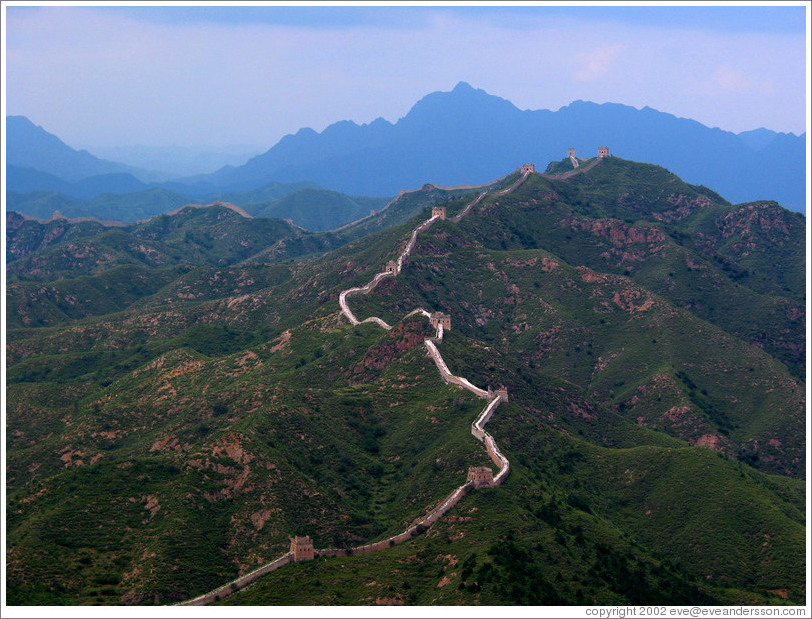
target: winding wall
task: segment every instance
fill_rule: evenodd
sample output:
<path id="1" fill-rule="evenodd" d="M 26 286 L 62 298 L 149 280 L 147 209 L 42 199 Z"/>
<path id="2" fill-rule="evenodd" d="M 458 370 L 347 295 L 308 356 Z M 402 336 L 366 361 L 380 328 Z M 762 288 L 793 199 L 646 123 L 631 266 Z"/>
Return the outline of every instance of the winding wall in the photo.
<path id="1" fill-rule="evenodd" d="M 493 437 L 484 430 L 484 426 L 491 417 L 496 408 L 504 401 L 504 397 L 479 388 L 463 377 L 453 376 L 435 344 L 443 339 L 443 326 L 438 324 L 435 338 L 424 339 L 424 343 L 442 378 L 446 382 L 463 388 L 488 401 L 485 407 L 471 427 L 472 434 L 485 445 L 486 451 L 494 463 L 500 470 L 493 480 L 496 487 L 503 482 L 509 471 L 509 461 L 499 450 Z M 405 531 L 384 540 L 348 549 L 318 549 L 314 552 L 316 557 L 347 556 L 372 553 L 404 542 L 422 533 L 455 506 L 474 486 L 473 482 L 468 482 L 455 489 L 441 502 Z M 389 331 L 392 327 L 378 317 L 370 317 L 360 322 L 348 306 L 347 299 L 350 295 L 371 293 L 384 277 L 393 277 L 400 274 L 405 260 L 414 248 L 418 235 L 429 228 L 439 217 L 434 216 L 423 222 L 413 230 L 404 249 L 398 257 L 396 271 L 378 272 L 368 284 L 342 291 L 339 296 L 339 304 L 342 312 L 351 324 L 356 325 L 365 322 L 374 322 Z M 183 606 L 205 605 L 218 600 L 252 583 L 259 578 L 293 561 L 293 556 L 290 552 L 210 592 L 176 605 Z M 487 190 L 481 193 L 456 216 L 450 220 L 456 223 L 488 194 Z M 512 191 L 525 181 L 531 172 L 525 172 L 507 189 L 499 191 L 495 195 L 503 195 Z M 426 309 L 418 308 L 408 313 L 406 317 L 421 313 L 428 319 L 431 315 Z"/>
<path id="2" fill-rule="evenodd" d="M 577 168 L 567 172 L 558 174 L 540 174 L 542 177 L 554 180 L 565 180 L 579 174 L 587 172 L 592 169 L 604 159 L 599 157 L 584 166 L 578 166 Z"/>

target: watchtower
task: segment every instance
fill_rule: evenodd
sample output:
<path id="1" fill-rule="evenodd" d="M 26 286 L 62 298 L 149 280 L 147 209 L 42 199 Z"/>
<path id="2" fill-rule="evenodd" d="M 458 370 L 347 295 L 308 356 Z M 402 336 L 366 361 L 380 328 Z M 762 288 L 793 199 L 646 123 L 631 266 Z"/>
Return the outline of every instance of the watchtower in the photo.
<path id="1" fill-rule="evenodd" d="M 569 147 L 567 156 L 571 159 L 575 157 L 576 155 L 576 153 L 575 148 L 570 148 Z"/>
<path id="2" fill-rule="evenodd" d="M 605 146 L 598 148 L 598 158 L 604 158 L 609 156 L 609 147 Z"/>
<path id="3" fill-rule="evenodd" d="M 536 172 L 534 163 L 525 163 L 521 168 L 521 172 L 522 174 L 529 173 L 534 173 Z"/>
<path id="4" fill-rule="evenodd" d="M 430 317 L 430 324 L 435 330 L 438 326 L 442 325 L 444 330 L 451 330 L 451 319 L 450 315 L 440 312 L 433 312 Z"/>
<path id="5" fill-rule="evenodd" d="M 446 220 L 446 208 L 441 206 L 433 206 L 432 209 L 432 217 L 437 217 L 442 220 Z"/>
<path id="6" fill-rule="evenodd" d="M 507 395 L 507 390 L 503 387 L 500 389 L 496 389 L 492 391 L 488 388 L 488 395 L 499 398 L 501 396 L 503 402 L 508 402 Z"/>
<path id="7" fill-rule="evenodd" d="M 487 467 L 472 467 L 474 466 L 468 468 L 467 481 L 473 483 L 475 489 L 494 486 L 493 473 L 491 468 Z"/>
<path id="8" fill-rule="evenodd" d="M 291 538 L 290 551 L 293 555 L 294 561 L 313 560 L 315 555 L 313 542 L 309 536 L 296 536 Z"/>
<path id="9" fill-rule="evenodd" d="M 397 262 L 395 261 L 388 261 L 386 264 L 385 268 L 386 272 L 397 274 Z"/>

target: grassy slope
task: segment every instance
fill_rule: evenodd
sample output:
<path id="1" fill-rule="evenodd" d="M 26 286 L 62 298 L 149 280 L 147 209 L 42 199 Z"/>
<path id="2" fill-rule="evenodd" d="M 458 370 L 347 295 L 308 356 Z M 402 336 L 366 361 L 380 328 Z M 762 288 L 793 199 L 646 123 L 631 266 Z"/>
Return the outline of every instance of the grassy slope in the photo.
<path id="1" fill-rule="evenodd" d="M 414 256 L 407 274 L 399 280 L 382 285 L 374 298 L 358 300 L 360 315 L 377 315 L 392 321 L 410 307 L 422 306 L 451 313 L 454 328 L 517 356 L 528 364 L 584 388 L 631 419 L 693 442 L 712 435 L 727 453 L 755 462 L 753 454 L 767 471 L 803 474 L 803 389 L 782 364 L 758 349 L 660 298 L 623 276 L 606 275 L 570 266 L 544 251 L 495 251 L 472 247 L 443 253 L 440 248 L 473 243 L 465 234 L 457 236 L 452 224 L 436 226 L 423 245 L 429 256 Z"/>
<path id="2" fill-rule="evenodd" d="M 34 391 L 18 385 L 8 423 L 18 427 L 20 416 L 30 412 L 26 398 L 49 388 L 63 396 L 35 414 L 42 424 L 19 438 L 9 462 L 10 487 L 20 489 L 9 494 L 10 590 L 13 596 L 32 594 L 23 583 L 32 576 L 45 587 L 65 588 L 65 601 L 88 602 L 105 595 L 95 586 L 107 557 L 117 565 L 119 581 L 106 586 L 133 601 L 173 600 L 201 592 L 241 566 L 267 560 L 285 548 L 288 535 L 307 533 L 330 545 L 353 544 L 400 530 L 463 480 L 468 463 L 488 460 L 477 442 L 466 440 L 467 429 L 479 408 L 475 399 L 442 384 L 422 350 L 415 350 L 384 368 L 364 364 L 364 354 L 372 344 L 385 347 L 387 336 L 370 327 L 321 326 L 294 330 L 288 344 L 214 358 L 180 348 L 88 395 L 74 385 L 37 384 Z M 134 531 L 112 546 L 115 535 L 97 539 L 90 533 L 103 522 L 113 531 L 128 527 Z M 337 359 L 356 359 L 360 367 L 344 369 L 328 383 L 322 379 L 337 367 Z M 174 565 L 183 567 L 184 579 L 173 577 Z M 147 572 L 141 564 L 147 554 L 152 568 Z M 423 326 L 419 323 L 417 342 L 421 342 Z"/>
<path id="3" fill-rule="evenodd" d="M 467 431 L 481 401 L 443 384 L 420 346 L 426 324 L 417 318 L 386 334 L 374 325 L 348 326 L 336 313 L 337 290 L 367 281 L 394 252 L 412 225 L 403 224 L 308 263 L 279 265 L 265 274 L 253 267 L 199 267 L 117 314 L 74 320 L 66 327 L 14 331 L 9 346 L 8 545 L 9 599 L 31 603 L 165 603 L 203 592 L 285 551 L 289 534 L 311 534 L 319 547 L 370 541 L 401 530 L 463 479 L 467 465 L 488 463 L 481 446 Z M 722 409 L 745 440 L 784 417 L 765 414 L 790 401 L 794 382 L 776 361 L 619 274 L 594 276 L 544 249 L 488 247 L 467 228 L 437 223 L 403 277 L 352 303 L 360 317 L 374 313 L 394 321 L 417 305 L 451 312 L 454 322 L 442 349 L 452 369 L 480 386 L 506 384 L 512 396 L 488 426 L 514 466 L 506 486 L 470 496 L 428 535 L 381 554 L 285 567 L 227 603 L 372 603 L 392 598 L 412 603 L 776 602 L 772 590 L 802 601 L 803 483 L 769 475 L 686 442 L 674 428 L 636 423 L 639 412 L 687 402 L 714 432 L 724 425 L 709 413 Z M 725 404 L 721 366 L 737 387 L 750 370 L 777 390 L 764 398 L 764 384 L 736 394 L 757 415 L 737 418 Z M 711 357 L 699 343 L 686 348 L 684 332 L 701 330 L 721 344 Z M 654 392 L 656 377 L 679 367 L 684 373 Z M 700 358 L 712 368 L 683 369 Z M 620 406 L 639 395 L 634 411 Z"/>
<path id="4" fill-rule="evenodd" d="M 795 214 L 767 204 L 752 213 L 747 207 L 727 207 L 716 203 L 660 168 L 610 158 L 588 173 L 566 181 L 549 181 L 536 177 L 505 198 L 490 201 L 475 213 L 460 224 L 474 235 L 484 246 L 493 249 L 546 249 L 569 263 L 583 265 L 598 271 L 625 275 L 676 304 L 775 355 L 800 375 L 804 362 L 803 333 L 804 257 L 803 220 Z M 752 248 L 746 251 L 736 241 L 744 234 Z"/>
<path id="5" fill-rule="evenodd" d="M 501 406 L 490 427 L 513 463 L 508 482 L 497 490 L 475 493 L 467 498 L 425 537 L 372 556 L 317 560 L 313 563 L 289 566 L 264 578 L 243 593 L 225 599 L 222 604 L 361 604 L 403 602 L 410 604 L 777 603 L 781 600 L 770 591 L 789 593 L 791 599 L 802 599 L 803 575 L 795 568 L 803 562 L 803 484 L 764 475 L 725 459 L 704 448 L 654 445 L 629 448 L 607 448 L 554 430 L 543 415 L 529 415 L 520 405 Z M 751 591 L 740 588 L 745 581 Z"/>

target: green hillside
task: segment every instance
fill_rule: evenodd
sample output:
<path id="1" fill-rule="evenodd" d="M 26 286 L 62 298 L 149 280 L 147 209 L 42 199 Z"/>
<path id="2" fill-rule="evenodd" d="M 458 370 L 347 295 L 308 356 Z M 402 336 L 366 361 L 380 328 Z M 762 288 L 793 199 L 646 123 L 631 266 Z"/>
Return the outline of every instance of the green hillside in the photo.
<path id="1" fill-rule="evenodd" d="M 348 224 L 336 231 L 338 236 L 349 240 L 358 238 L 386 228 L 401 224 L 424 212 L 426 208 L 436 204 L 450 205 L 458 201 L 462 205 L 466 199 L 475 196 L 487 187 L 481 186 L 470 188 L 443 188 L 430 184 L 425 184 L 420 190 L 403 191 L 384 209 L 376 215 L 354 223 Z M 494 182 L 489 187 L 495 187 L 498 183 Z"/>
<path id="2" fill-rule="evenodd" d="M 306 181 L 289 183 L 272 182 L 249 191 L 230 191 L 217 194 L 213 200 L 231 203 L 243 207 L 247 205 L 277 200 L 293 192 L 303 188 L 316 187 L 311 183 Z"/>
<path id="3" fill-rule="evenodd" d="M 10 219 L 7 357 L 7 595 L 9 604 L 172 604 L 203 594 L 286 553 L 293 535 L 310 535 L 318 548 L 350 548 L 400 533 L 465 482 L 468 466 L 494 466 L 469 429 L 485 401 L 443 382 L 423 342 L 435 333 L 415 308 L 449 313 L 453 324 L 438 346 L 451 372 L 482 388 L 506 386 L 509 396 L 486 426 L 511 464 L 502 486 L 471 492 L 434 526 L 406 542 L 370 555 L 326 558 L 286 566 L 218 602 L 226 605 L 803 604 L 805 600 L 805 462 L 803 222 L 774 203 L 730 205 L 656 167 L 611 158 L 565 181 L 534 174 L 507 194 L 515 175 L 494 183 L 489 194 L 458 222 L 451 220 L 473 197 L 431 187 L 402 196 L 381 213 L 343 230 L 314 235 L 275 219 L 247 218 L 224 206 L 188 209 L 125 228 Z M 358 319 L 379 316 L 394 327 L 349 323 L 338 307 L 339 292 L 367 283 L 403 250 L 413 229 L 428 218 L 432 199 L 446 206 L 448 215 L 420 235 L 402 273 L 348 300 Z"/>
<path id="4" fill-rule="evenodd" d="M 388 198 L 373 198 L 351 197 L 341 193 L 325 189 L 309 188 L 302 188 L 274 201 L 262 203 L 253 203 L 246 205 L 246 209 L 255 216 L 292 220 L 294 224 L 313 231 L 333 230 L 343 224 L 368 216 L 371 211 L 379 209 L 387 204 Z"/>

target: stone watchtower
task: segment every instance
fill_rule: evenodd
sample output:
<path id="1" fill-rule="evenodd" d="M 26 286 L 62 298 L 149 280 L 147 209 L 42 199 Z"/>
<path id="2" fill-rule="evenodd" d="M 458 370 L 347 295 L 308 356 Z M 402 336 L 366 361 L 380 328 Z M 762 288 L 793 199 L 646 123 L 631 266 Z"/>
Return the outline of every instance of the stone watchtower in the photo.
<path id="1" fill-rule="evenodd" d="M 297 536 L 292 538 L 291 537 L 290 551 L 293 555 L 293 560 L 296 561 L 310 560 L 314 559 L 315 554 L 313 542 L 309 536 Z"/>
<path id="2" fill-rule="evenodd" d="M 491 400 L 497 397 L 501 397 L 503 402 L 508 403 L 508 394 L 507 389 L 503 387 L 495 390 L 488 386 L 488 399 Z"/>
<path id="3" fill-rule="evenodd" d="M 451 318 L 449 314 L 445 314 L 441 312 L 433 312 L 430 317 L 430 324 L 435 330 L 438 326 L 442 325 L 444 330 L 451 330 Z"/>
<path id="4" fill-rule="evenodd" d="M 575 148 L 570 148 L 568 149 L 568 153 L 567 155 L 569 159 L 575 158 L 576 154 L 576 152 Z"/>
<path id="5" fill-rule="evenodd" d="M 609 157 L 609 147 L 605 146 L 598 148 L 598 158 L 602 158 Z"/>
<path id="6" fill-rule="evenodd" d="M 536 172 L 534 163 L 527 163 L 522 166 L 521 171 L 522 174 L 529 173 L 534 173 Z"/>
<path id="7" fill-rule="evenodd" d="M 386 264 L 385 268 L 386 272 L 397 274 L 397 262 L 395 261 L 388 261 Z"/>
<path id="8" fill-rule="evenodd" d="M 494 486 L 493 473 L 491 468 L 487 467 L 475 467 L 471 466 L 468 470 L 467 480 L 473 483 L 475 489 Z"/>
<path id="9" fill-rule="evenodd" d="M 446 220 L 446 208 L 441 206 L 433 206 L 432 209 L 432 217 L 437 217 L 442 220 Z"/>

